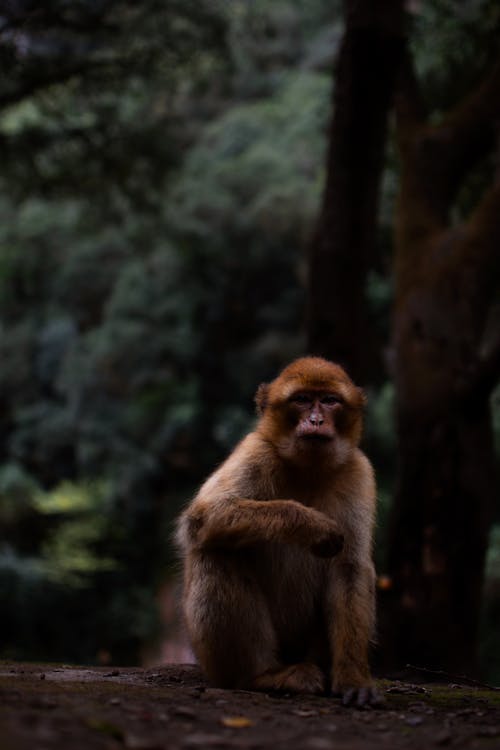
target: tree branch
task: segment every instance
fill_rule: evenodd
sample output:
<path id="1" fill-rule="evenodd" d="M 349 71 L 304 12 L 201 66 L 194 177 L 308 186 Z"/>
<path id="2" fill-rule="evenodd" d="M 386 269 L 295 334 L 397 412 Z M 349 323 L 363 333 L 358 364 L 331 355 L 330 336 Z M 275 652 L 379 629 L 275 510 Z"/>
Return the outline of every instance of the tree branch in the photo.
<path id="1" fill-rule="evenodd" d="M 441 137 L 447 145 L 447 163 L 450 181 L 457 185 L 466 173 L 480 158 L 491 150 L 500 122 L 500 57 L 493 66 L 490 72 L 475 91 L 468 96 L 433 129 L 437 137 Z"/>
<path id="2" fill-rule="evenodd" d="M 468 96 L 439 125 L 431 125 L 426 120 L 424 107 L 410 57 L 407 52 L 397 91 L 396 104 L 399 149 L 403 156 L 402 191 L 406 195 L 405 205 L 413 207 L 412 232 L 422 234 L 444 229 L 448 226 L 450 209 L 466 173 L 480 157 L 491 152 L 500 119 L 500 59 L 476 91 Z M 499 209 L 497 188 L 493 187 L 492 191 L 488 191 L 466 226 L 474 235 L 474 242 L 485 237 L 484 248 L 490 247 L 489 232 L 498 240 L 497 234 Z M 468 249 L 464 246 L 461 250 L 465 255 Z"/>

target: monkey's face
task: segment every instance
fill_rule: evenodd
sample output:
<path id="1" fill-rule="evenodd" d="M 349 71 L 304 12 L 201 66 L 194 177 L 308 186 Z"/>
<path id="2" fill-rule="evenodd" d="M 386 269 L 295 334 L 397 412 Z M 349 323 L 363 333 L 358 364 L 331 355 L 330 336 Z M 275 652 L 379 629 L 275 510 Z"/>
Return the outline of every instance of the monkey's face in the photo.
<path id="1" fill-rule="evenodd" d="M 295 426 L 295 435 L 297 439 L 309 443 L 326 444 L 335 438 L 336 431 L 335 416 L 341 409 L 342 400 L 337 394 L 326 392 L 300 391 L 290 396 L 288 409 L 292 422 Z"/>
<path id="2" fill-rule="evenodd" d="M 337 464 L 345 461 L 349 454 L 357 437 L 353 431 L 359 419 L 349 408 L 341 394 L 333 390 L 302 390 L 293 393 L 281 407 L 282 417 L 284 424 L 283 435 L 287 434 L 288 440 L 282 441 L 285 453 L 290 458 L 300 460 L 305 458 L 309 461 L 325 459 L 332 460 Z"/>
<path id="3" fill-rule="evenodd" d="M 292 364 L 271 384 L 263 384 L 257 393 L 256 399 L 261 419 L 258 427 L 262 435 L 274 445 L 283 458 L 302 464 L 325 460 L 336 465 L 345 462 L 354 447 L 359 443 L 362 425 L 362 409 L 365 394 L 355 386 L 341 367 L 317 358 L 303 358 Z"/>

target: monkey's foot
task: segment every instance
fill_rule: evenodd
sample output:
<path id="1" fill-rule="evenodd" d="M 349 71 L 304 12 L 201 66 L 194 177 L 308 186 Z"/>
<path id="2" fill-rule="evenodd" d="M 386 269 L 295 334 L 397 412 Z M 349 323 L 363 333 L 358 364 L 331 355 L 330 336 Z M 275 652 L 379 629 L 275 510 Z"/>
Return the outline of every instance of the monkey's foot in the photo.
<path id="1" fill-rule="evenodd" d="M 311 663 L 299 663 L 285 667 L 267 671 L 255 678 L 253 685 L 254 689 L 266 691 L 273 691 L 316 694 L 321 694 L 325 692 L 325 676 L 319 667 Z"/>
<path id="2" fill-rule="evenodd" d="M 354 706 L 358 708 L 366 708 L 371 707 L 376 708 L 380 708 L 384 706 L 385 702 L 383 698 L 372 685 L 361 687 L 334 687 L 332 691 L 333 695 L 342 698 L 342 704 L 345 706 Z"/>

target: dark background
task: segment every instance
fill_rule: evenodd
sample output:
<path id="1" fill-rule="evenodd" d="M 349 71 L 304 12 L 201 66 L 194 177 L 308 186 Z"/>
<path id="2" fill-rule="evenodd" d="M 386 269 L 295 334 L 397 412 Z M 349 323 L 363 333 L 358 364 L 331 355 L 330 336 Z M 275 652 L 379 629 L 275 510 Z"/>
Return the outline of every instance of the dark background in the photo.
<path id="1" fill-rule="evenodd" d="M 364 445 L 377 470 L 380 503 L 376 557 L 380 580 L 379 669 L 399 669 L 409 660 L 430 668 L 466 670 L 500 682 L 500 519 L 496 479 L 500 438 L 499 358 L 498 354 L 500 211 L 498 155 L 500 6 L 492 0 L 427 0 L 390 4 L 384 13 L 372 3 L 317 0 L 243 0 L 229 2 L 83 0 L 38 2 L 0 2 L 0 429 L 0 652 L 2 658 L 131 664 L 186 657 L 174 619 L 172 520 L 197 486 L 253 423 L 253 393 L 289 360 L 308 351 L 342 361 L 369 395 Z"/>

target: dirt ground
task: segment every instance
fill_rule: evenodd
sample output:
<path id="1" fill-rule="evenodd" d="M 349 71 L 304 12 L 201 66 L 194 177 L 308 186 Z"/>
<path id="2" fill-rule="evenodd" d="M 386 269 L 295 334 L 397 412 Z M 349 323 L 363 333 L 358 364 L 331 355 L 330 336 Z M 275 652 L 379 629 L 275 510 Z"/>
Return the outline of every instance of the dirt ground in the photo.
<path id="1" fill-rule="evenodd" d="M 413 684 L 406 682 L 378 681 L 380 692 L 386 696 L 386 708 L 374 710 L 345 709 L 337 699 L 326 697 L 282 696 L 243 691 L 230 691 L 212 688 L 203 679 L 198 669 L 190 665 L 172 665 L 150 670 L 123 668 L 96 668 L 10 663 L 0 664 L 0 750 L 91 750 L 128 748 L 138 750 L 184 749 L 189 750 L 225 748 L 279 750 L 366 750 L 412 748 L 420 750 L 442 747 L 500 749 L 500 691 L 450 684 Z"/>

